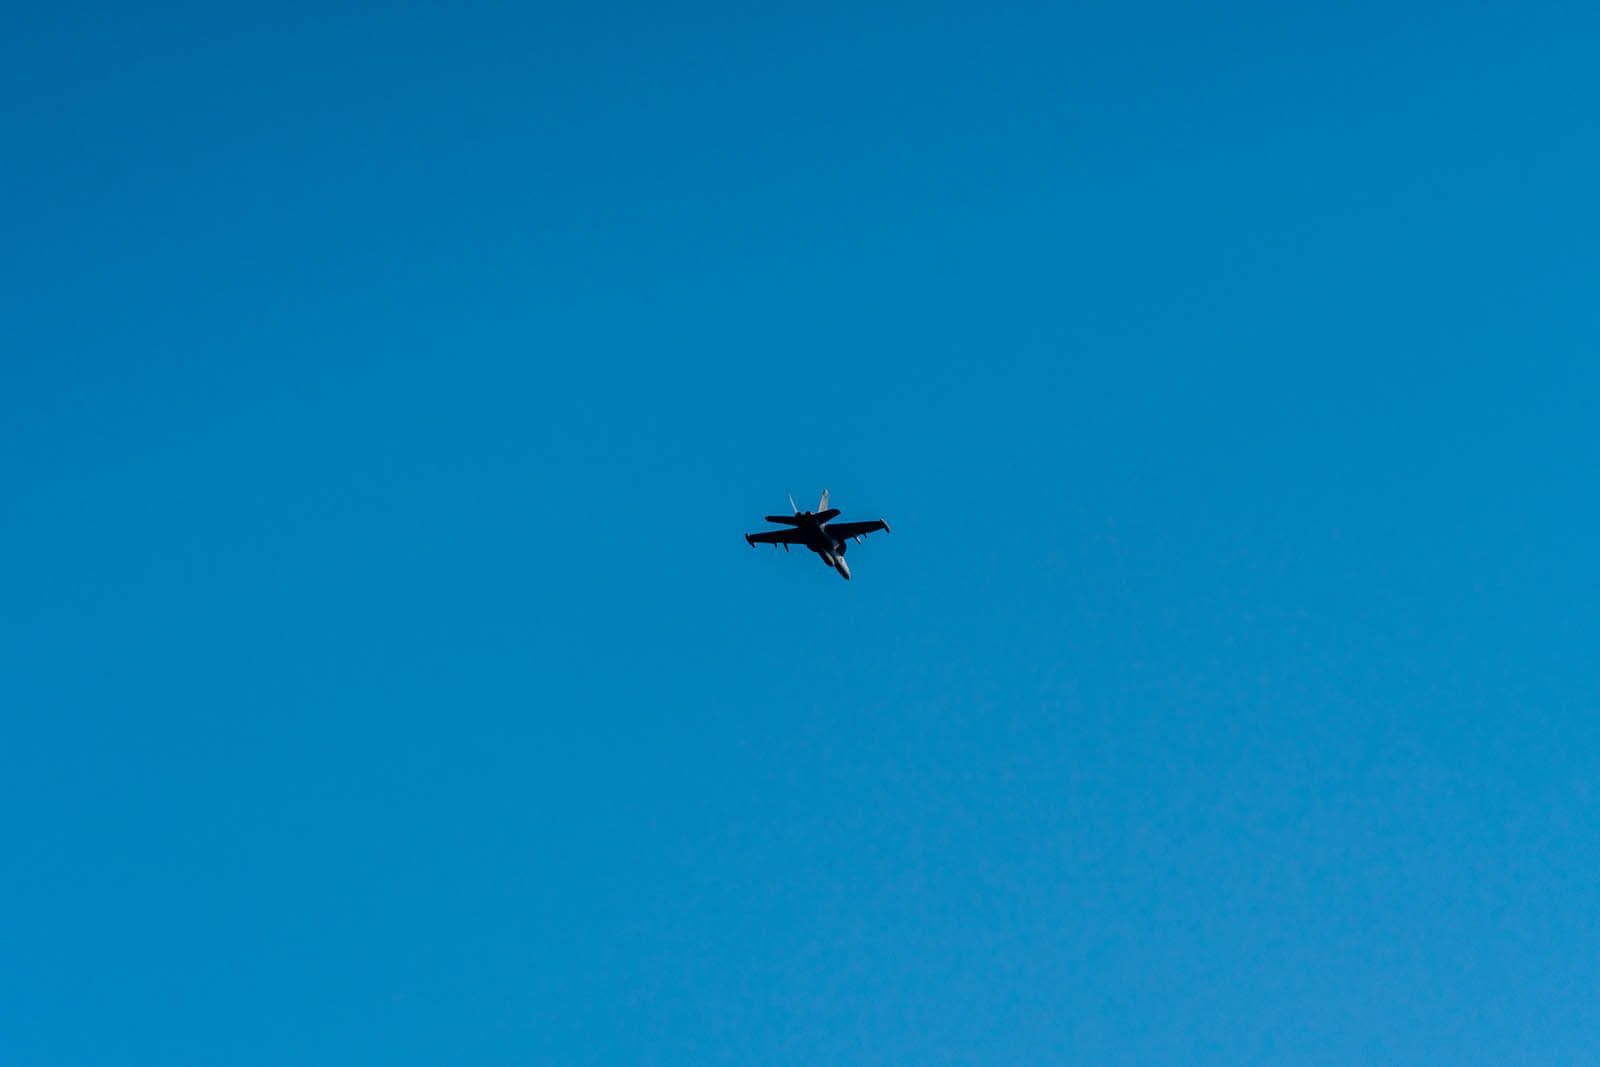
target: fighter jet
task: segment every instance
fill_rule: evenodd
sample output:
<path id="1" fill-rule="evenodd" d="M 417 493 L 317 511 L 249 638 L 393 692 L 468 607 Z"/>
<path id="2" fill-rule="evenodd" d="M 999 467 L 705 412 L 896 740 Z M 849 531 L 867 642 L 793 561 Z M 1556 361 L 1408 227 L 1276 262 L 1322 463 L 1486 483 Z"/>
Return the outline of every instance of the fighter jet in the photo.
<path id="1" fill-rule="evenodd" d="M 783 545 L 787 552 L 789 545 L 802 545 L 819 555 L 824 563 L 833 568 L 846 580 L 851 579 L 850 571 L 844 560 L 848 540 L 854 539 L 859 544 L 863 535 L 879 530 L 889 532 L 889 526 L 883 519 L 861 522 L 834 523 L 830 521 L 841 513 L 828 507 L 828 491 L 823 490 L 817 512 L 801 512 L 790 494 L 789 501 L 795 512 L 794 516 L 764 515 L 765 521 L 783 524 L 792 528 L 744 535 L 746 540 L 753 548 L 756 543 Z"/>

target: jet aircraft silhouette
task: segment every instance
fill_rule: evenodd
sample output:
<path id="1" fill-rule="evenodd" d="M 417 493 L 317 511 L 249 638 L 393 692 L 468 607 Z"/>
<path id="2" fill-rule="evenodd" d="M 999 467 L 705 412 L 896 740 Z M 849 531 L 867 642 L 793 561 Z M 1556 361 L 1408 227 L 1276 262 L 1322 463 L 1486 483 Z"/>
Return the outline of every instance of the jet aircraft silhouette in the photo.
<path id="1" fill-rule="evenodd" d="M 841 513 L 828 507 L 828 491 L 823 490 L 817 512 L 801 512 L 790 494 L 789 501 L 796 513 L 792 516 L 764 515 L 765 521 L 783 524 L 792 528 L 744 535 L 746 540 L 753 548 L 756 543 L 783 545 L 787 552 L 789 545 L 802 545 L 819 555 L 825 563 L 836 570 L 846 580 L 851 579 L 850 571 L 844 560 L 848 540 L 854 539 L 859 544 L 863 535 L 879 530 L 889 531 L 889 526 L 883 519 L 861 522 L 834 523 L 830 521 Z"/>

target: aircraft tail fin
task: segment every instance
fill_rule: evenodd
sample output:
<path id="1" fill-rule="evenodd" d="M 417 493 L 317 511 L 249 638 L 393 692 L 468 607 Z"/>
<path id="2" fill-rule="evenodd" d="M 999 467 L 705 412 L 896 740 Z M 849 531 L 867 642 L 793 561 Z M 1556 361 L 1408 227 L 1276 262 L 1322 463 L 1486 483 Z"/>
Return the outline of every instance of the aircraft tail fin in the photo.
<path id="1" fill-rule="evenodd" d="M 829 497 L 828 490 L 824 489 L 821 494 L 819 505 L 817 510 L 820 512 L 824 512 L 828 510 L 828 501 Z"/>

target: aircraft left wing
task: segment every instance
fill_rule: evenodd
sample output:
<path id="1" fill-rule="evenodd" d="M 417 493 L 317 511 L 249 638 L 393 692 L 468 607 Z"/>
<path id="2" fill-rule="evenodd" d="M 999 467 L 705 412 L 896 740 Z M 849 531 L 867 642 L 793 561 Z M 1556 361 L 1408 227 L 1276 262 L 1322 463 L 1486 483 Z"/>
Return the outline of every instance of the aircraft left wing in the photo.
<path id="1" fill-rule="evenodd" d="M 842 539 L 856 537 L 880 530 L 889 531 L 889 525 L 881 519 L 871 521 L 836 523 L 828 524 L 825 528 L 827 532 Z"/>
<path id="2" fill-rule="evenodd" d="M 784 529 L 745 535 L 746 542 L 753 546 L 758 543 L 775 544 L 804 544 L 804 537 L 798 529 Z"/>

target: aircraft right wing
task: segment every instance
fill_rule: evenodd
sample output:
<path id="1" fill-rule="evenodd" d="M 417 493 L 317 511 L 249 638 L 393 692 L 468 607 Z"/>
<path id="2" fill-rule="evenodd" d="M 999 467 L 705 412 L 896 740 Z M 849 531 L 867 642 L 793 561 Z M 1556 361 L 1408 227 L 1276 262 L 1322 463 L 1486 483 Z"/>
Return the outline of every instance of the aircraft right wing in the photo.
<path id="1" fill-rule="evenodd" d="M 837 523 L 830 523 L 825 528 L 829 533 L 842 539 L 852 538 L 880 530 L 889 531 L 889 525 L 881 519 L 869 521 Z"/>
<path id="2" fill-rule="evenodd" d="M 756 543 L 789 545 L 792 544 L 805 544 L 804 537 L 798 529 L 784 529 L 745 535 L 745 540 L 753 547 Z"/>

